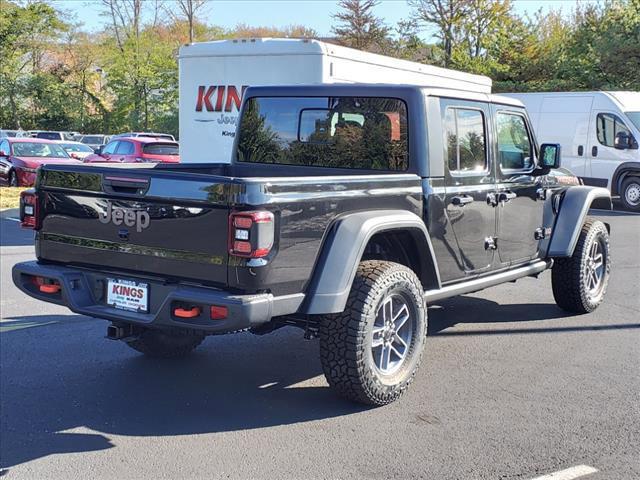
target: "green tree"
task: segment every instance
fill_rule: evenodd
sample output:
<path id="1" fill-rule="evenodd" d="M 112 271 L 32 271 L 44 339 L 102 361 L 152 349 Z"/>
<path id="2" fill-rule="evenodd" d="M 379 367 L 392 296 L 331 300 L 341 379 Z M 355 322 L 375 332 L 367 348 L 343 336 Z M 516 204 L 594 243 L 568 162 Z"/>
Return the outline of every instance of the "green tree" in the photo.
<path id="1" fill-rule="evenodd" d="M 417 19 L 418 23 L 423 26 L 429 28 L 435 27 L 436 31 L 435 35 L 442 43 L 444 52 L 443 65 L 446 67 L 450 66 L 453 55 L 454 48 L 459 40 L 459 35 L 463 19 L 469 14 L 470 8 L 469 0 L 408 0 L 408 4 L 413 10 L 413 17 Z"/>
<path id="2" fill-rule="evenodd" d="M 350 47 L 363 50 L 367 50 L 376 45 L 381 45 L 384 41 L 389 33 L 389 29 L 380 18 L 374 15 L 373 10 L 380 2 L 376 0 L 341 0 L 337 3 L 342 10 L 331 17 L 339 23 L 332 28 L 332 32 L 336 35 L 341 42 Z"/>
<path id="3" fill-rule="evenodd" d="M 32 126 L 25 123 L 27 113 L 33 106 L 33 100 L 29 90 L 32 77 L 42 73 L 47 45 L 57 37 L 66 27 L 53 8 L 42 2 L 29 3 L 24 6 L 12 1 L 0 0 L 0 124 L 15 128 Z"/>

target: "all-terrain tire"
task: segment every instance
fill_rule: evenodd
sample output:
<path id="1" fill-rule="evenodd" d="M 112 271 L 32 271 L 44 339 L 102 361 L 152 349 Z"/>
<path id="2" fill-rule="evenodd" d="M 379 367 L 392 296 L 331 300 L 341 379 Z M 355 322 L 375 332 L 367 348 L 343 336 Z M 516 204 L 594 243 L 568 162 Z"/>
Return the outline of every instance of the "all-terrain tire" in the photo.
<path id="1" fill-rule="evenodd" d="M 393 402 L 402 395 L 413 380 L 421 359 L 427 333 L 427 315 L 421 283 L 413 271 L 402 265 L 387 261 L 370 260 L 361 262 L 357 270 L 345 309 L 342 313 L 324 316 L 319 328 L 321 362 L 325 376 L 330 386 L 341 396 L 353 401 L 369 405 L 380 406 Z M 406 347 L 404 360 L 396 360 L 395 369 L 384 373 L 376 362 L 383 363 L 381 346 L 373 347 L 375 329 L 378 342 L 382 337 L 380 324 L 381 320 L 381 308 L 391 308 L 389 318 L 394 317 L 396 323 L 388 333 L 394 338 L 392 331 L 398 328 L 397 335 L 403 335 Z M 393 317 L 394 301 L 396 313 L 404 311 L 409 315 Z M 388 355 L 387 366 L 392 364 Z M 405 332 L 410 328 L 411 336 Z"/>
<path id="2" fill-rule="evenodd" d="M 603 301 L 608 284 L 610 273 L 610 259 L 609 236 L 606 226 L 600 221 L 588 218 L 583 225 L 572 257 L 568 258 L 557 259 L 552 268 L 552 286 L 554 298 L 559 307 L 569 312 L 582 314 L 594 311 Z M 597 278 L 600 274 L 600 279 L 596 286 L 591 277 L 594 273 L 594 265 L 599 263 L 592 258 L 595 249 L 601 256 L 602 266 L 595 271 Z"/>
<path id="3" fill-rule="evenodd" d="M 628 177 L 621 183 L 620 194 L 620 198 L 623 205 L 626 209 L 631 211 L 640 212 L 640 177 Z"/>
<path id="4" fill-rule="evenodd" d="M 159 330 L 148 329 L 143 332 L 133 340 L 127 341 L 127 345 L 149 357 L 162 358 L 177 358 L 185 356 L 194 350 L 206 338 L 202 335 L 172 333 Z"/>

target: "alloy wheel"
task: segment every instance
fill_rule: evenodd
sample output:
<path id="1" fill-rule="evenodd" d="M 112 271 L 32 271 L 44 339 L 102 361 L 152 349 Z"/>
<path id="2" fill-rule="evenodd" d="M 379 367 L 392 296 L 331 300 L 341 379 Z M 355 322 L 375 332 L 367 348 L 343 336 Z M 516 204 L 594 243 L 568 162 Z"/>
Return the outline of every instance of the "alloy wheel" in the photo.
<path id="1" fill-rule="evenodd" d="M 390 294 L 383 299 L 378 309 L 373 327 L 373 332 L 371 348 L 374 363 L 378 371 L 384 375 L 392 375 L 400 369 L 408 355 L 413 337 L 413 325 L 412 312 L 403 296 L 398 294 Z"/>

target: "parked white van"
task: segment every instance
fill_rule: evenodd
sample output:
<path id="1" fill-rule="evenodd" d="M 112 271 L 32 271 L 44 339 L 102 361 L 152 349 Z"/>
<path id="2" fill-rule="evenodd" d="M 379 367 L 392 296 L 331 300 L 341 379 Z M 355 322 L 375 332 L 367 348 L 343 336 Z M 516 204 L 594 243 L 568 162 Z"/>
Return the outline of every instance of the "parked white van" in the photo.
<path id="1" fill-rule="evenodd" d="M 640 212 L 640 92 L 612 92 L 573 92 L 505 94 L 523 101 L 530 116 L 537 136 L 553 143 L 560 143 L 562 147 L 562 165 L 570 170 L 587 184 L 608 187 L 614 195 L 619 195 L 625 207 Z"/>
<path id="2" fill-rule="evenodd" d="M 336 83 L 371 83 L 404 84 L 439 87 L 491 94 L 492 83 L 490 78 L 392 58 L 313 40 L 291 39 L 266 39 L 227 40 L 188 44 L 179 49 L 179 121 L 180 153 L 181 163 L 200 163 L 230 159 L 238 112 L 244 90 L 249 86 Z"/>

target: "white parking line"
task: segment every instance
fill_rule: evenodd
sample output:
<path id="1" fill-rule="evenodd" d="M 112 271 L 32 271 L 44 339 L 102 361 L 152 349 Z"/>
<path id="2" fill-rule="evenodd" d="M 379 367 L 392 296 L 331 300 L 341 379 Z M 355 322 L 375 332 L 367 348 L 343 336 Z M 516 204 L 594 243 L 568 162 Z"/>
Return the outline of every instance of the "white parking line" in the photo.
<path id="1" fill-rule="evenodd" d="M 581 465 L 573 467 L 567 469 L 555 472 L 532 479 L 533 480 L 571 480 L 591 474 L 597 472 L 598 470 L 592 467 L 585 465 Z"/>

